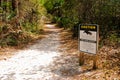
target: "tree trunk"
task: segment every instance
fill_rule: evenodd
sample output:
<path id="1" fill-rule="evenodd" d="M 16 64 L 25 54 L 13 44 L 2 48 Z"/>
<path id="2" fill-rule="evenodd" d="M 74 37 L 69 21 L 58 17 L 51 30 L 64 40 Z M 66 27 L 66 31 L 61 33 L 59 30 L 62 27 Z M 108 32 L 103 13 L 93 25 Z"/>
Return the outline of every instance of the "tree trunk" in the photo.
<path id="1" fill-rule="evenodd" d="M 12 10 L 15 11 L 16 9 L 16 0 L 12 0 Z"/>

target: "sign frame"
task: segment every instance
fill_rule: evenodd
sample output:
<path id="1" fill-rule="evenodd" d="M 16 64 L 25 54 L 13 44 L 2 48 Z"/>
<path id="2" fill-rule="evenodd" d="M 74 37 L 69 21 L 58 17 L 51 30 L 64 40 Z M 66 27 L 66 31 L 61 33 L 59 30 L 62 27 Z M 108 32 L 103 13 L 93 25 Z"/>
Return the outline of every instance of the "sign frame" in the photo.
<path id="1" fill-rule="evenodd" d="M 99 25 L 95 24 L 79 24 L 79 28 L 78 33 L 79 31 L 78 35 L 78 39 L 79 47 L 78 45 L 79 51 L 80 52 L 92 54 L 97 54 L 98 50 L 99 40 Z M 93 42 L 95 42 L 96 46 L 96 50 L 95 53 L 93 52 L 94 53 L 86 51 L 82 50 L 79 49 L 81 49 L 80 46 L 81 48 L 80 43 L 81 43 L 80 34 L 80 30 L 81 32 L 80 27 L 82 26 L 95 26 L 96 28 L 96 32 L 95 30 L 96 34 L 96 41 L 94 41 Z M 92 42 L 88 42 L 93 40 L 87 40 L 86 38 L 86 42 L 92 43 Z M 90 29 L 89 31 L 91 31 Z M 83 42 L 84 42 L 84 41 L 83 40 Z"/>

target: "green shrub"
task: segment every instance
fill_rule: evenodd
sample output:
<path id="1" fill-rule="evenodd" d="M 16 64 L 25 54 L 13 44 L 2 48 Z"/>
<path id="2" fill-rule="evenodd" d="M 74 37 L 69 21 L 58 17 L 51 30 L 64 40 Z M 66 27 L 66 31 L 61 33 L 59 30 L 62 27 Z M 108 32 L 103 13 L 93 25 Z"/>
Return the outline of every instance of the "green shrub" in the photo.
<path id="1" fill-rule="evenodd" d="M 7 39 L 7 45 L 13 46 L 17 46 L 18 42 L 18 40 L 13 36 L 9 36 Z"/>

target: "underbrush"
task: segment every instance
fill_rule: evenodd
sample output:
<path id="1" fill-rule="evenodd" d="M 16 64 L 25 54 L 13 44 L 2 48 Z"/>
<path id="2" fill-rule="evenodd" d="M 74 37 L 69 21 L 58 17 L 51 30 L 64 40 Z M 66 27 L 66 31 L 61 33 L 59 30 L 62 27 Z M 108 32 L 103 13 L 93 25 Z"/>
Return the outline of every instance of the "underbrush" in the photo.
<path id="1" fill-rule="evenodd" d="M 35 36 L 40 34 L 44 31 L 41 29 L 40 30 L 38 29 L 39 30 L 32 32 L 34 31 L 25 31 L 25 29 L 19 26 L 15 28 L 14 28 L 9 24 L 5 24 L 1 26 L 0 29 L 0 35 L 1 33 L 0 38 L 0 47 L 15 46 L 19 46 L 27 44 L 35 39 L 34 35 Z"/>
<path id="2" fill-rule="evenodd" d="M 101 38 L 100 42 L 99 46 L 100 45 L 99 47 L 101 47 L 105 45 L 107 46 L 111 46 L 115 48 L 116 48 L 120 47 L 120 36 L 119 38 L 120 34 L 119 32 L 112 32 L 114 33 L 109 33 L 109 35 L 105 34 L 108 36 L 105 38 Z M 103 36 L 104 36 L 104 35 L 103 34 Z"/>

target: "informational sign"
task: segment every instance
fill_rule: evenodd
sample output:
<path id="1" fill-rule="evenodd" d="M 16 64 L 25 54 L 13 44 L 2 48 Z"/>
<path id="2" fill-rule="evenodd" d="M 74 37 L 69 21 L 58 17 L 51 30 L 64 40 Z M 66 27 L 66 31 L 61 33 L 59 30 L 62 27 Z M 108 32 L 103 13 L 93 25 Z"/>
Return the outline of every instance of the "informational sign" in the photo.
<path id="1" fill-rule="evenodd" d="M 90 24 L 92 25 L 80 25 L 79 28 L 79 50 L 82 52 L 96 54 L 98 49 L 98 37 L 99 35 L 98 28 L 99 30 L 98 25 Z"/>

